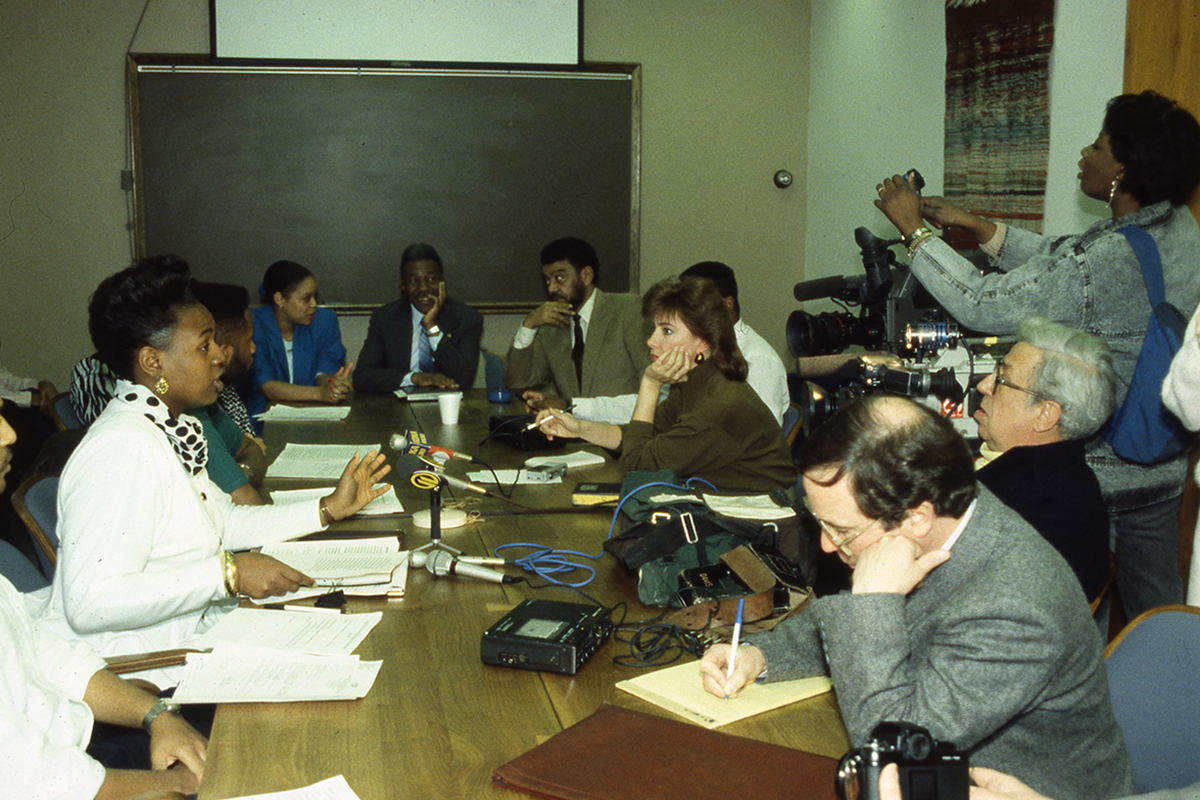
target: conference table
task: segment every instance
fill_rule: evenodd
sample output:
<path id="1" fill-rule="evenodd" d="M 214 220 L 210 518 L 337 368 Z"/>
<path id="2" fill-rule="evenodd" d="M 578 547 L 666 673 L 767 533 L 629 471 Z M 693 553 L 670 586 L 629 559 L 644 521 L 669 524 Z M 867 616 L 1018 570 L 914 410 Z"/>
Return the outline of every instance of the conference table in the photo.
<path id="1" fill-rule="evenodd" d="M 364 660 L 383 660 L 378 676 L 367 696 L 355 701 L 221 704 L 217 710 L 200 800 L 214 800 L 298 788 L 341 774 L 362 800 L 522 796 L 491 784 L 491 771 L 593 713 L 604 702 L 669 718 L 670 713 L 616 688 L 616 683 L 643 671 L 614 664 L 613 657 L 629 653 L 629 644 L 612 637 L 574 676 L 485 665 L 480 660 L 480 634 L 527 597 L 589 603 L 571 588 L 536 588 L 547 582 L 524 572 L 531 582 L 501 585 L 452 576 L 438 577 L 413 567 L 403 598 L 350 598 L 350 612 L 383 611 L 382 620 L 355 652 Z M 478 516 L 465 527 L 443 531 L 443 542 L 473 555 L 491 555 L 499 544 L 522 542 L 598 555 L 612 520 L 612 510 L 582 510 L 570 507 L 571 488 L 579 481 L 620 481 L 616 466 L 607 455 L 605 465 L 571 469 L 560 484 L 516 485 L 509 501 L 448 488 L 442 493 L 447 507 L 460 503 Z M 269 422 L 264 431 L 270 461 L 288 442 L 387 445 L 393 433 L 419 429 L 433 444 L 469 453 L 497 469 L 518 467 L 530 454 L 485 438 L 489 415 L 520 413 L 519 403 L 489 404 L 484 390 L 466 391 L 458 424 L 442 425 L 436 402 L 409 403 L 388 395 L 353 395 L 349 416 L 342 422 Z M 839 758 L 849 747 L 834 697 L 826 694 L 722 727 L 720 731 Z M 412 486 L 410 475 L 421 466 L 414 456 L 388 451 L 392 481 L 406 513 L 398 516 L 355 518 L 334 524 L 314 538 L 400 536 L 406 550 L 429 543 L 429 530 L 414 527 L 410 514 L 429 507 L 430 492 Z M 595 568 L 595 578 L 582 590 L 629 622 L 653 619 L 661 612 L 637 602 L 636 578 L 606 554 L 594 560 L 574 558 Z M 266 490 L 297 488 L 313 483 L 270 478 L 269 469 Z M 454 459 L 446 472 L 460 478 L 479 468 Z M 572 441 L 564 451 L 601 449 Z M 579 571 L 556 577 L 573 582 L 587 577 Z"/>

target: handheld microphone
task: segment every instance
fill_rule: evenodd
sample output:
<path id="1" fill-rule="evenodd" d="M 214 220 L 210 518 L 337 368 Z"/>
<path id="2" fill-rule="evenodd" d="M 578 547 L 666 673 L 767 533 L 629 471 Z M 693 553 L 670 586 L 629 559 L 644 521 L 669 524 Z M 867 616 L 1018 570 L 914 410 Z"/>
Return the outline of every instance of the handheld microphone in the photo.
<path id="1" fill-rule="evenodd" d="M 447 459 L 455 458 L 474 463 L 475 459 L 469 455 L 449 449 L 430 444 L 426 435 L 419 431 L 410 430 L 403 433 L 396 433 L 391 437 L 390 445 L 394 450 L 419 456 L 443 455 Z"/>
<path id="2" fill-rule="evenodd" d="M 500 584 L 505 583 L 512 583 L 518 580 L 493 569 L 475 564 L 466 563 L 443 550 L 434 550 L 425 558 L 425 568 L 436 577 L 441 577 L 449 575 L 457 575 Z"/>
<path id="3" fill-rule="evenodd" d="M 462 555 L 456 558 L 460 563 L 481 566 L 504 566 L 511 563 L 516 563 L 505 559 L 496 557 Z M 415 550 L 410 553 L 410 562 L 412 566 L 419 568 L 426 565 L 430 553 L 422 550 Z"/>

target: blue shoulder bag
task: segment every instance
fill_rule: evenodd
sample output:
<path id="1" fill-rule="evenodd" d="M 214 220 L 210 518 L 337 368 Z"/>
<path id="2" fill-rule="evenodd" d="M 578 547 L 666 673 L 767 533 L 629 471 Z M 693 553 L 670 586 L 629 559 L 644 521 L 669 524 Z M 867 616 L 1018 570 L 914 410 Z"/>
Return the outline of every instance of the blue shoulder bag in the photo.
<path id="1" fill-rule="evenodd" d="M 1139 227 L 1127 226 L 1119 230 L 1128 240 L 1139 262 L 1152 309 L 1151 314 L 1129 389 L 1122 404 L 1101 431 L 1104 438 L 1123 459 L 1146 465 L 1158 463 L 1186 450 L 1193 438 L 1165 408 L 1161 399 L 1162 385 L 1175 355 L 1181 347 L 1188 321 L 1179 310 L 1165 300 L 1165 288 L 1159 251 L 1152 237 Z"/>

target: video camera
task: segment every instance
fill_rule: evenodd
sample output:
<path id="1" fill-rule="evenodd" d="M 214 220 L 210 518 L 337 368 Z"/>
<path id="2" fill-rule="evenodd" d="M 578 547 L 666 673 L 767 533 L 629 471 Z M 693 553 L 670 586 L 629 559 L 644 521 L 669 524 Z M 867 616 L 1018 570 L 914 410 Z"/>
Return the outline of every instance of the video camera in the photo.
<path id="1" fill-rule="evenodd" d="M 861 276 L 837 276 L 796 283 L 793 295 L 801 302 L 830 298 L 845 310 L 812 314 L 798 309 L 789 315 L 786 332 L 790 351 L 796 358 L 837 354 L 852 346 L 891 353 L 901 361 L 900 369 L 865 361 L 824 379 L 804 379 L 802 386 L 792 386 L 793 399 L 801 405 L 806 436 L 846 401 L 862 394 L 876 392 L 907 396 L 940 410 L 966 438 L 979 435 L 970 415 L 978 405 L 978 394 L 970 391 L 994 369 L 1002 341 L 961 329 L 904 265 L 898 264 L 892 248 L 901 239 L 882 240 L 864 226 L 854 230 L 865 274 Z M 918 188 L 925 184 L 913 169 L 907 177 Z"/>

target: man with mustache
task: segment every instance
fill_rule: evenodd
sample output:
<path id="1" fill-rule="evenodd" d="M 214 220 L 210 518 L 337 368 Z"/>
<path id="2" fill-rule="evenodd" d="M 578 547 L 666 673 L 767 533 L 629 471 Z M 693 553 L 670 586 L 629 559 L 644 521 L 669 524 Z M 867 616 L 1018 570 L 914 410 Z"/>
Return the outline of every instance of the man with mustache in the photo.
<path id="1" fill-rule="evenodd" d="M 401 388 L 428 387 L 451 389 L 469 389 L 473 384 L 478 366 L 483 323 L 482 316 L 472 308 L 448 296 L 441 257 L 429 244 L 417 243 L 406 248 L 401 258 L 400 279 L 402 299 L 383 306 L 372 314 L 366 339 L 353 374 L 354 388 L 361 392 L 390 392 Z"/>
<path id="2" fill-rule="evenodd" d="M 614 424 L 628 423 L 632 407 L 627 398 L 637 393 L 643 371 L 650 362 L 646 342 L 652 327 L 642 316 L 641 297 L 633 294 L 609 294 L 598 289 L 599 260 L 593 247 L 579 238 L 562 238 L 549 243 L 541 253 L 542 272 L 549 300 L 529 313 L 514 338 L 507 357 L 505 380 L 509 387 L 519 391 L 531 413 L 546 408 L 563 409 L 572 405 L 575 417 Z"/>

